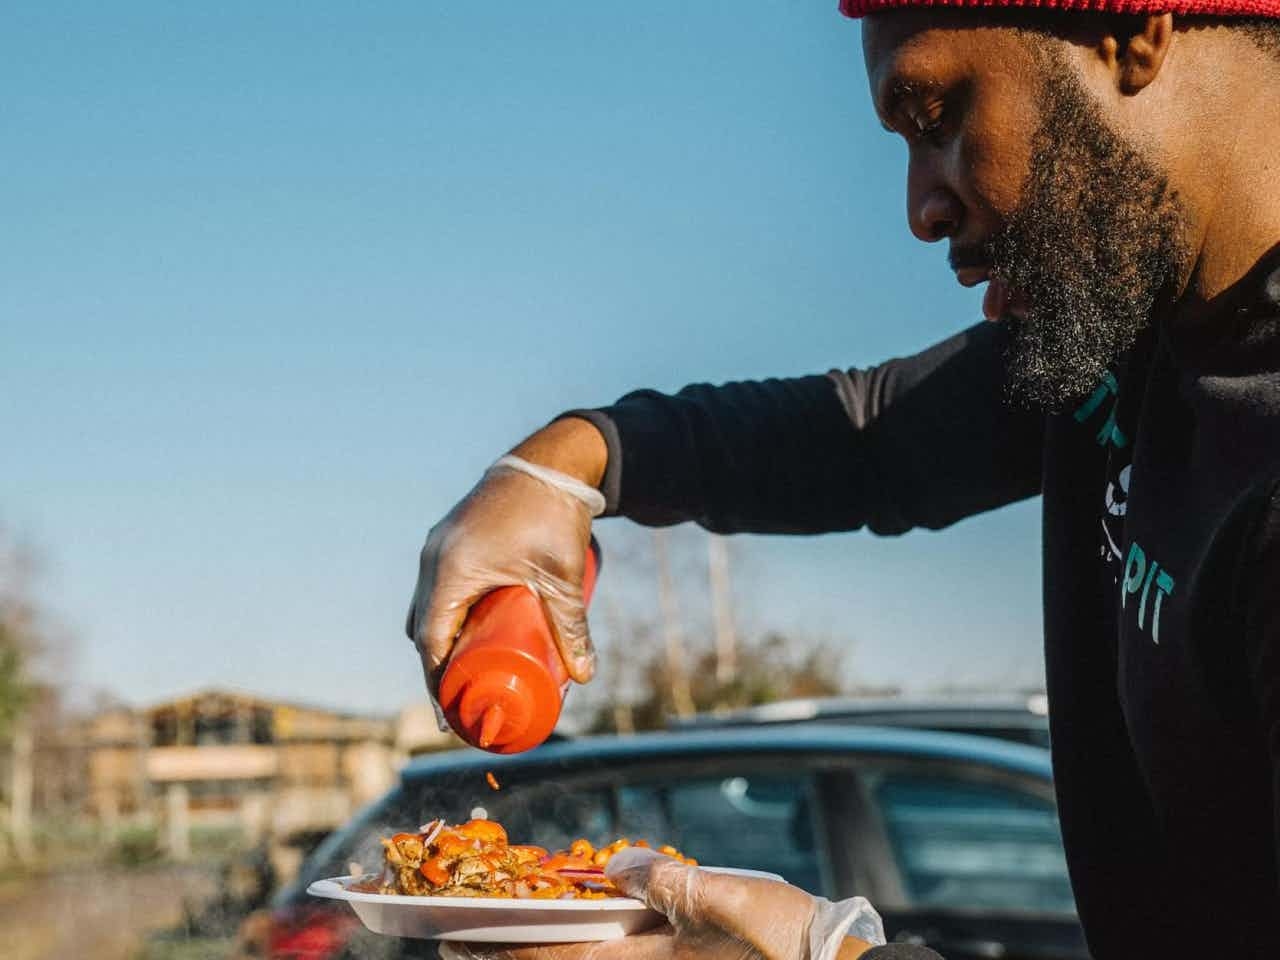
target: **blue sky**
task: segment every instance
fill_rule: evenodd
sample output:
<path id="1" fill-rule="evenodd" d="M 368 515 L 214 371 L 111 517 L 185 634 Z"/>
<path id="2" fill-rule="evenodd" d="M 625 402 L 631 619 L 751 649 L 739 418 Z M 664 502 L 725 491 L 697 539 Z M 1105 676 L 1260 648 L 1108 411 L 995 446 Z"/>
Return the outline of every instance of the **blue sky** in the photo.
<path id="1" fill-rule="evenodd" d="M 142 702 L 194 687 L 221 684 L 358 708 L 395 707 L 420 695 L 418 666 L 400 632 L 423 535 L 495 456 L 563 408 L 607 402 L 630 388 L 825 371 L 913 352 L 980 318 L 979 296 L 954 284 L 941 249 L 913 241 L 904 223 L 905 148 L 881 130 L 870 108 L 857 28 L 828 2 L 470 3 L 50 3 L 8 6 L 0 33 L 0 210 L 0 430 L 7 454 L 0 476 L 0 522 L 45 555 L 42 602 L 77 638 L 76 681 Z M 924 688 L 944 682 L 1036 683 L 1041 670 L 1038 504 L 1028 502 L 933 535 L 748 538 L 736 546 L 745 623 L 852 641 L 858 678 Z M 685 605 L 704 602 L 693 583 Z"/>

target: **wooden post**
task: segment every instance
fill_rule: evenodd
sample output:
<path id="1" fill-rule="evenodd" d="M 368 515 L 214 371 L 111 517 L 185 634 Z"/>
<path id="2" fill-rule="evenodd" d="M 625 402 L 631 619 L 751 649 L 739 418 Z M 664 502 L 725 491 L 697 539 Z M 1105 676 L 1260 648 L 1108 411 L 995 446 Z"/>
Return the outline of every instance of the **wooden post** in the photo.
<path id="1" fill-rule="evenodd" d="M 635 732 L 634 713 L 631 703 L 625 698 L 624 679 L 632 661 L 628 654 L 629 647 L 626 627 L 617 598 L 612 590 L 602 591 L 603 604 L 611 638 L 610 662 L 607 674 L 610 679 L 610 691 L 615 729 L 619 734 L 631 734 Z"/>
<path id="2" fill-rule="evenodd" d="M 121 819 L 118 788 L 114 783 L 107 788 L 96 790 L 94 796 L 94 804 L 105 835 L 110 837 L 115 835 L 119 828 Z"/>
<path id="3" fill-rule="evenodd" d="M 34 784 L 33 766 L 34 748 L 32 730 L 25 717 L 18 717 L 13 735 L 11 784 L 10 828 L 14 853 L 19 863 L 30 864 L 35 860 L 31 815 Z"/>
<path id="4" fill-rule="evenodd" d="M 148 766 L 149 752 L 154 736 L 150 714 L 140 714 L 130 710 L 129 715 L 133 728 L 135 747 L 133 751 L 133 793 L 131 806 L 137 811 L 148 811 L 148 816 L 152 816 L 152 801 L 153 797 Z M 126 810 L 131 805 L 125 804 Z"/>
<path id="5" fill-rule="evenodd" d="M 654 546 L 657 563 L 659 596 L 666 650 L 667 669 L 675 711 L 679 717 L 688 718 L 696 713 L 684 660 L 685 646 L 683 630 L 673 585 L 671 581 L 667 549 L 666 530 L 659 528 L 654 530 Z"/>
<path id="6" fill-rule="evenodd" d="M 182 862 L 190 859 L 189 793 L 185 784 L 171 782 L 166 791 L 166 812 L 167 846 L 170 857 L 175 861 Z"/>
<path id="7" fill-rule="evenodd" d="M 708 552 L 709 574 L 716 640 L 716 678 L 718 684 L 725 685 L 733 682 L 737 673 L 737 641 L 733 615 L 728 552 L 725 538 L 713 534 L 708 536 Z"/>
<path id="8" fill-rule="evenodd" d="M 235 730 L 233 742 L 239 744 L 248 744 L 253 742 L 252 733 L 252 703 L 238 697 L 234 702 Z"/>

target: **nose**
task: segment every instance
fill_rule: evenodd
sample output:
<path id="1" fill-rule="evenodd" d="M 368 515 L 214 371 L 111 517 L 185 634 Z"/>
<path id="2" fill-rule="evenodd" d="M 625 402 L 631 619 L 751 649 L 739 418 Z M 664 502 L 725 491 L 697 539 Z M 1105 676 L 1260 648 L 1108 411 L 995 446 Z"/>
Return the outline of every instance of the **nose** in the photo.
<path id="1" fill-rule="evenodd" d="M 930 175 L 929 171 L 913 164 L 908 174 L 908 220 L 911 231 L 919 239 L 925 242 L 935 242 L 955 235 L 959 232 L 963 215 L 963 205 L 957 196 L 939 179 Z"/>

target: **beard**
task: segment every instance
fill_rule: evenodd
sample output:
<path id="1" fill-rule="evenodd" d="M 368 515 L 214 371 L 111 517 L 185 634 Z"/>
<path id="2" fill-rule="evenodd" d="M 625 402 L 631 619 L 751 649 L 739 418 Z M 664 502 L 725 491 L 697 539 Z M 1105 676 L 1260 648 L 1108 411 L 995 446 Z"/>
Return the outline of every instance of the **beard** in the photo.
<path id="1" fill-rule="evenodd" d="M 1164 173 L 1107 125 L 1096 102 L 1075 78 L 1062 55 L 1049 47 L 1036 51 L 1054 62 L 1046 65 L 1045 105 L 1039 129 L 1033 137 L 1030 173 L 1021 200 L 1005 227 L 983 247 L 993 278 L 1006 284 L 1026 306 L 1025 317 L 1005 318 L 1013 334 L 1006 353 L 1009 395 L 1017 403 L 1057 411 L 1094 390 L 1110 364 L 1124 354 L 1151 321 L 1159 300 L 1175 290 L 1190 256 L 1184 239 L 1186 216 Z"/>

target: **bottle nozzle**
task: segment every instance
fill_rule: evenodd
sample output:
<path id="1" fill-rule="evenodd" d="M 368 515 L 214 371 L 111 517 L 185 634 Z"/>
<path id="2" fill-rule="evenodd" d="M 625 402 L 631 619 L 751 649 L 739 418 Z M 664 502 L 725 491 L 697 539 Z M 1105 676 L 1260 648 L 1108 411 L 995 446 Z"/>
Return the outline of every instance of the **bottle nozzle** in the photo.
<path id="1" fill-rule="evenodd" d="M 505 711 L 501 705 L 495 703 L 488 707 L 483 714 L 477 743 L 480 748 L 487 749 L 493 744 L 501 731 L 506 719 Z"/>

